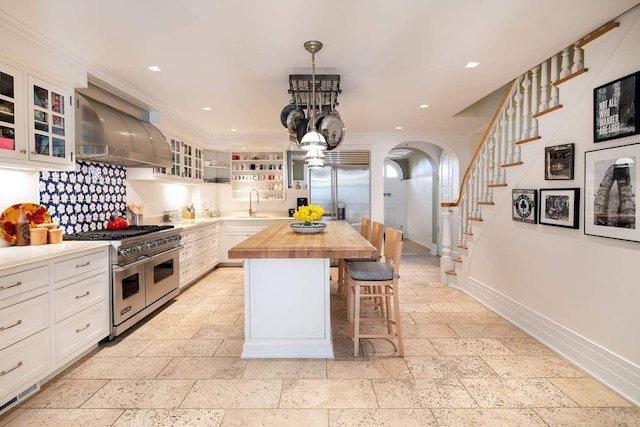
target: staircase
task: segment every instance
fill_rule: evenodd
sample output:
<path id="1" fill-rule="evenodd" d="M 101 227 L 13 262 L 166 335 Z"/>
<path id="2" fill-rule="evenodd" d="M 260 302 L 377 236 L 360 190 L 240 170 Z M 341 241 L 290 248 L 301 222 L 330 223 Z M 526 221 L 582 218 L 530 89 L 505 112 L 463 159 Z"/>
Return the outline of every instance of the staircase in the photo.
<path id="1" fill-rule="evenodd" d="M 474 228 L 481 230 L 478 226 L 485 220 L 483 207 L 494 205 L 494 188 L 508 187 L 508 171 L 523 165 L 521 147 L 525 144 L 531 144 L 541 139 L 538 118 L 551 113 L 563 107 L 560 101 L 560 88 L 561 84 L 588 71 L 584 66 L 584 46 L 609 31 L 619 26 L 618 21 L 608 23 L 559 52 L 512 81 L 485 132 L 482 139 L 467 168 L 461 182 L 458 201 L 451 203 L 442 203 L 442 237 L 441 280 L 443 284 L 452 285 L 457 283 L 458 278 L 465 275 L 464 262 L 473 252 Z M 451 226 L 454 214 L 458 216 L 458 228 L 455 233 Z M 454 247 L 453 234 L 457 236 Z"/>

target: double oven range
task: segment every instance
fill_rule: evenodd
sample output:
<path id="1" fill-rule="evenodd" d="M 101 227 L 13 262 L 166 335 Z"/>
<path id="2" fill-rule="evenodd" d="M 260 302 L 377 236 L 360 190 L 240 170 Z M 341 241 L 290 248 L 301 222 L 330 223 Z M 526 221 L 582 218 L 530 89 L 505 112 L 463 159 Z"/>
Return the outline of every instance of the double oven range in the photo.
<path id="1" fill-rule="evenodd" d="M 165 303 L 179 294 L 179 269 L 180 232 L 171 225 L 150 225 L 148 226 L 131 226 L 123 230 L 99 230 L 63 236 L 65 240 L 101 240 L 110 242 L 111 284 L 111 326 L 110 339 L 113 339 Z"/>

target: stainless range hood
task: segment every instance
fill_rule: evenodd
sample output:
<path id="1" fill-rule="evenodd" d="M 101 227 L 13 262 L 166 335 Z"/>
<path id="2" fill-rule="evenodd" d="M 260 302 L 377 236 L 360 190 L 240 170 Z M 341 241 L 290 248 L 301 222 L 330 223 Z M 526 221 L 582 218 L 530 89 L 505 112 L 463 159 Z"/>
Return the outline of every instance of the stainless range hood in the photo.
<path id="1" fill-rule="evenodd" d="M 155 126 L 93 99 L 82 95 L 76 92 L 76 157 L 80 159 L 129 167 L 172 167 L 172 157 L 170 149 L 164 136 Z"/>

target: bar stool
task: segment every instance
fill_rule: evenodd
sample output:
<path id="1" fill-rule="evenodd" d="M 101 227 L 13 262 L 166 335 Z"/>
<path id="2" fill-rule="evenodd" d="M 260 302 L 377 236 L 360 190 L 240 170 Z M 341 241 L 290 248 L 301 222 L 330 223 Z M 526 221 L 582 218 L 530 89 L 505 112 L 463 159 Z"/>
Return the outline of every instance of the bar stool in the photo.
<path id="1" fill-rule="evenodd" d="M 338 278 L 337 282 L 338 286 L 337 292 L 342 298 L 345 292 L 344 287 L 346 281 L 345 279 L 347 260 L 343 259 L 339 259 L 338 264 Z M 372 230 L 371 227 L 371 222 L 370 218 L 366 217 L 362 217 L 361 221 L 360 234 L 366 239 L 370 242 Z"/>
<path id="2" fill-rule="evenodd" d="M 358 356 L 360 338 L 397 338 L 399 355 L 404 356 L 404 349 L 398 297 L 398 284 L 400 261 L 403 246 L 402 237 L 402 232 L 395 229 L 387 228 L 384 249 L 384 262 L 352 262 L 347 265 L 348 281 L 347 288 L 349 295 L 348 316 L 350 324 L 352 338 L 354 342 L 354 356 Z M 361 298 L 372 298 L 381 300 L 381 317 L 371 318 L 361 318 Z M 387 333 L 360 334 L 360 324 L 366 322 L 381 322 L 387 326 Z"/>

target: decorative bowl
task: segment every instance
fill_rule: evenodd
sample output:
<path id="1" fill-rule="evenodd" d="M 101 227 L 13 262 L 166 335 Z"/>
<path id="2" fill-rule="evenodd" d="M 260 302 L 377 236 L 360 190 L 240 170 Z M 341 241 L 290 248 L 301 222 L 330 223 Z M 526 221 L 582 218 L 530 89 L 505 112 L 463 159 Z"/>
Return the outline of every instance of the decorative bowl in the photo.
<path id="1" fill-rule="evenodd" d="M 296 222 L 290 224 L 291 229 L 296 233 L 305 234 L 313 234 L 322 232 L 326 228 L 327 224 L 320 222 L 314 222 L 310 225 L 305 225 L 304 222 Z"/>

